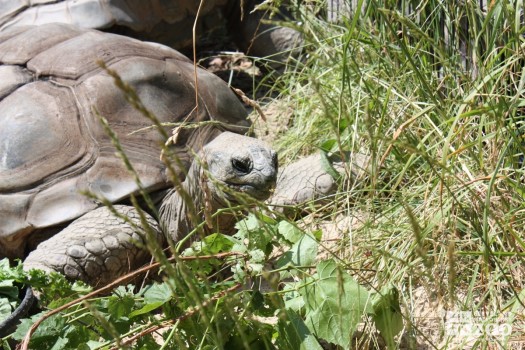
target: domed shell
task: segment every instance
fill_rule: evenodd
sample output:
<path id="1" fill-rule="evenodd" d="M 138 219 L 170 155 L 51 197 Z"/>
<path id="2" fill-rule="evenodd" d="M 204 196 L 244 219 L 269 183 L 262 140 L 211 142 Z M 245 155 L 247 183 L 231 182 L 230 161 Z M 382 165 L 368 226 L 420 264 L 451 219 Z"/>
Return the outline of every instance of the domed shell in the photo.
<path id="1" fill-rule="evenodd" d="M 101 123 L 98 115 L 102 115 L 119 138 L 120 144 L 140 179 L 142 186 L 151 191 L 168 187 L 170 183 L 165 165 L 160 160 L 161 146 L 165 141 L 157 129 L 151 128 L 152 122 L 126 100 L 126 95 L 115 84 L 113 77 L 99 65 L 101 61 L 120 76 L 136 93 L 145 108 L 163 123 L 200 122 L 212 119 L 224 123 L 224 128 L 237 132 L 248 126 L 245 109 L 225 83 L 217 77 L 201 69 L 197 70 L 199 108 L 196 110 L 195 75 L 193 63 L 180 53 L 159 44 L 148 43 L 117 35 L 82 29 L 62 24 L 14 28 L 0 33 L 0 256 L 20 256 L 26 236 L 33 231 L 55 226 L 70 221 L 100 205 L 80 192 L 87 191 L 116 203 L 139 190 L 134 177 L 126 168 Z M 192 159 L 188 148 L 196 150 L 221 131 L 215 126 L 209 124 L 201 127 L 183 129 L 173 149 L 186 168 Z M 165 126 L 168 134 L 173 126 Z"/>

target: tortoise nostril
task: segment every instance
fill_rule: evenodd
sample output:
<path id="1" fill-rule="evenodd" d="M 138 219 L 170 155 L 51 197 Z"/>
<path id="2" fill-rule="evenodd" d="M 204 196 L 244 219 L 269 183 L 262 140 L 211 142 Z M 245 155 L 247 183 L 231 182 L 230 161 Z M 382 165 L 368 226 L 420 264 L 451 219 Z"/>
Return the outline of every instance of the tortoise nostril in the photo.
<path id="1" fill-rule="evenodd" d="M 239 159 L 233 158 L 232 160 L 232 164 L 233 168 L 239 172 L 244 174 L 248 174 L 251 170 L 251 165 L 249 161 L 243 159 Z"/>

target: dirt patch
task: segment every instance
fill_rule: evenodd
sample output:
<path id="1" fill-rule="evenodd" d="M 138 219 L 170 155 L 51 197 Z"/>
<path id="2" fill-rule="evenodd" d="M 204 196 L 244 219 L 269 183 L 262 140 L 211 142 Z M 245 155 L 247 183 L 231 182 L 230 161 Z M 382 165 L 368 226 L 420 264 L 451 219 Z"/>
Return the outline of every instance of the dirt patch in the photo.
<path id="1" fill-rule="evenodd" d="M 250 119 L 252 120 L 255 137 L 271 144 L 273 144 L 279 135 L 285 133 L 288 129 L 293 114 L 293 110 L 290 105 L 290 104 L 283 100 L 273 99 L 271 101 L 265 104 L 260 102 L 264 115 L 264 119 L 255 111 L 250 114 Z"/>

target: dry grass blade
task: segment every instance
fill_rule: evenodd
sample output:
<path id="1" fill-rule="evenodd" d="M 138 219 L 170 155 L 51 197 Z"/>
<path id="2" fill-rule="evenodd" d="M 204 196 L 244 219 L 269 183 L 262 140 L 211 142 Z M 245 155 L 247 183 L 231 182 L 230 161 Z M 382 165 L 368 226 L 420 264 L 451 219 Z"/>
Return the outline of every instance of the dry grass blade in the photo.
<path id="1" fill-rule="evenodd" d="M 267 119 L 264 113 L 264 112 L 260 106 L 257 102 L 247 97 L 245 93 L 241 90 L 237 88 L 232 88 L 233 91 L 239 96 L 240 96 L 242 101 L 246 104 L 254 108 L 257 112 L 263 121 L 267 122 Z"/>

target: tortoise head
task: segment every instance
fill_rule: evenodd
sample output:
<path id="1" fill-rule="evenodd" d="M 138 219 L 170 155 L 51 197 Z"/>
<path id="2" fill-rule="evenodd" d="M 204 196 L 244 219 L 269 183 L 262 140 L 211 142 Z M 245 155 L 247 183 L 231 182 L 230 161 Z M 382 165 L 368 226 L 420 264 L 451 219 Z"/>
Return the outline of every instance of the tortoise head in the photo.
<path id="1" fill-rule="evenodd" d="M 275 187 L 278 168 L 277 154 L 265 143 L 257 139 L 228 132 L 223 132 L 203 148 L 202 157 L 207 173 L 206 184 L 214 200 L 222 202 L 224 198 L 228 201 L 238 202 L 238 194 L 244 194 L 259 200 L 265 200 L 270 197 Z"/>

